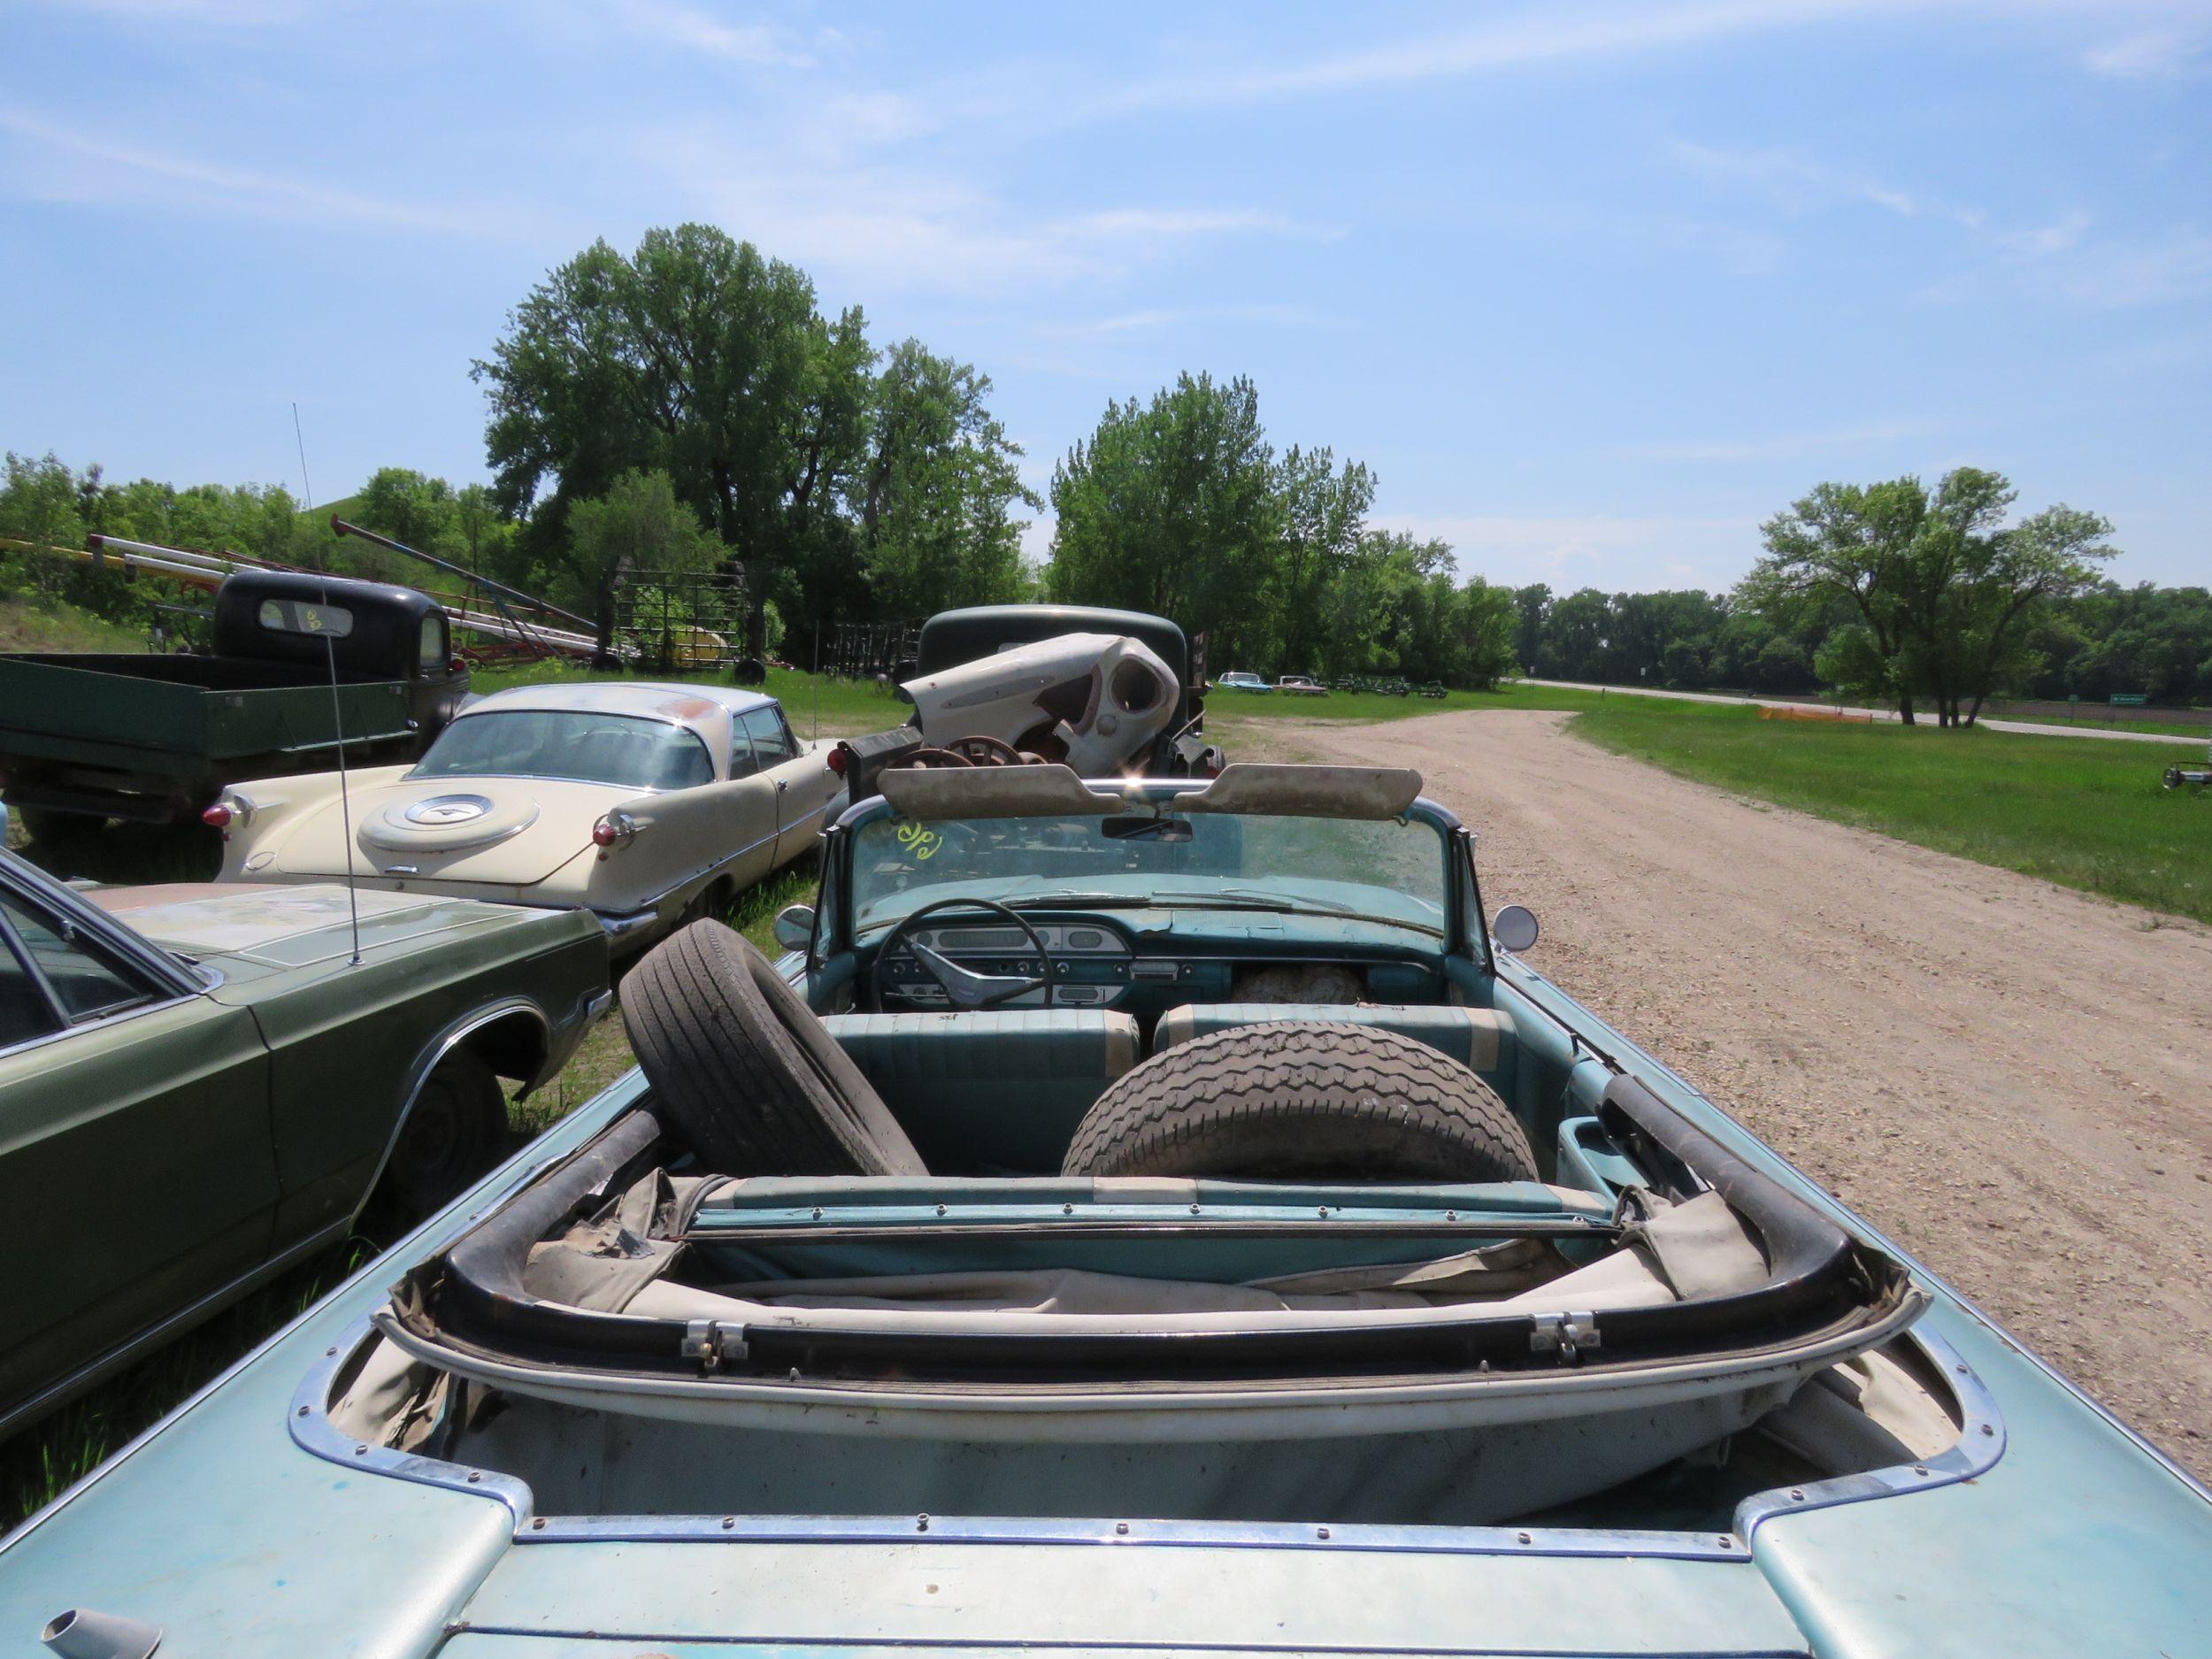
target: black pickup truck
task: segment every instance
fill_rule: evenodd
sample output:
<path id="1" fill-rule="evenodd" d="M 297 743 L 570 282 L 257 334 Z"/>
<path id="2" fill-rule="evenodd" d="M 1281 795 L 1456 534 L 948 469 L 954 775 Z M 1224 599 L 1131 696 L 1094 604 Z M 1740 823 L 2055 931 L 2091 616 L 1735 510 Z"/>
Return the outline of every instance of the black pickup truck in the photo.
<path id="1" fill-rule="evenodd" d="M 63 653 L 0 653 L 0 788 L 35 837 L 77 818 L 181 824 L 196 818 L 223 783 L 334 767 L 342 728 L 349 764 L 391 764 L 417 757 L 460 706 L 469 675 L 452 653 L 446 611 L 428 596 L 405 588 L 292 572 L 247 571 L 227 577 L 215 595 L 211 654 L 191 656 Z"/>

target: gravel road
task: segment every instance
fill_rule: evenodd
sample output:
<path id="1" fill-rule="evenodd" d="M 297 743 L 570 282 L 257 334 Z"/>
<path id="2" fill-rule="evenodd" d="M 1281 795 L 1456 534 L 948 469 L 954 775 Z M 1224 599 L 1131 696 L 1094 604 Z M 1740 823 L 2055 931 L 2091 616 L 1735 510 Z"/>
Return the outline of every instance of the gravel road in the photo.
<path id="1" fill-rule="evenodd" d="M 1656 1054 L 2202 1477 L 2212 1476 L 2212 930 L 1696 785 L 1570 737 L 1560 714 L 1478 711 L 1356 727 L 1273 719 L 1235 723 L 1238 755 L 1409 764 L 1478 832 L 1486 902 L 1527 903 L 1544 926 L 1530 963 Z"/>

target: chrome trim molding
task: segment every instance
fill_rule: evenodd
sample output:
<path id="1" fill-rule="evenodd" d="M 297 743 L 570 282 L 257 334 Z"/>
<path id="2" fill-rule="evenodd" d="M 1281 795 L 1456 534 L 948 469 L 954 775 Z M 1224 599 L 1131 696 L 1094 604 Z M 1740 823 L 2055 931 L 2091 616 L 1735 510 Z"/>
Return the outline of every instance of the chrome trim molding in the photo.
<path id="1" fill-rule="evenodd" d="M 549 1054 L 556 1045 L 554 1026 L 542 1010 L 526 996 L 516 995 L 476 1010 L 448 1027 L 423 1050 L 410 1078 L 403 1102 L 369 1179 L 349 1215 L 348 1226 L 355 1225 L 374 1193 L 422 1090 L 444 1058 L 460 1043 L 478 1031 L 500 1019 L 517 1013 L 526 1014 L 537 1021 L 543 1046 Z"/>
<path id="2" fill-rule="evenodd" d="M 1737 1532 L 1750 1545 L 1760 1525 L 1783 1515 L 1893 1496 L 1959 1483 L 1985 1474 L 2003 1456 L 2008 1433 L 1994 1397 L 1955 1348 L 1934 1333 L 1916 1330 L 1909 1336 L 1951 1389 L 1960 1409 L 1961 1435 L 1952 1447 L 1921 1462 L 1839 1477 L 1800 1486 L 1756 1494 L 1740 1503 L 1733 1521 Z"/>
<path id="3" fill-rule="evenodd" d="M 350 1440 L 339 1432 L 328 1415 L 332 1394 L 342 1369 L 375 1333 L 367 1318 L 353 1321 L 309 1370 L 292 1397 L 286 1417 L 293 1443 L 311 1455 L 345 1467 L 367 1470 L 382 1476 L 489 1498 L 504 1505 L 519 1535 L 531 1519 L 533 1495 L 527 1485 L 519 1479 Z"/>
<path id="4" fill-rule="evenodd" d="M 726 1516 L 544 1517 L 518 1532 L 516 1543 L 699 1541 L 836 1543 L 1082 1545 L 1255 1549 L 1299 1549 L 1462 1555 L 1749 1561 L 1749 1553 L 1733 1535 L 1570 1528 L 1462 1527 L 1321 1523 L 1218 1522 L 1141 1519 L 904 1516 L 826 1517 L 732 1514 Z"/>

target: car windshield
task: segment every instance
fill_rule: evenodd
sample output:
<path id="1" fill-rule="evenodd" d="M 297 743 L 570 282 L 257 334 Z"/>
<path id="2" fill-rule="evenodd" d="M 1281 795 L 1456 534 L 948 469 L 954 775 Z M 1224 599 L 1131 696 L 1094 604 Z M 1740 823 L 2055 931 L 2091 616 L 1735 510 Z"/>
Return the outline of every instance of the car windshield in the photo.
<path id="1" fill-rule="evenodd" d="M 712 761 L 703 741 L 687 728 L 664 721 L 588 710 L 510 710 L 471 713 L 448 726 L 409 776 L 417 779 L 468 776 L 515 776 L 566 780 L 641 789 L 677 789 L 712 780 Z"/>
<path id="2" fill-rule="evenodd" d="M 926 902 L 955 896 L 984 897 L 1015 906 L 1209 909 L 1333 916 L 1441 937 L 1447 929 L 1447 841 L 1435 826 L 1418 819 L 1373 821 L 1300 817 L 1194 813 L 1156 821 L 1136 817 L 1019 818 L 926 824 L 895 817 L 872 819 L 855 827 L 853 922 L 861 933 L 888 925 Z"/>

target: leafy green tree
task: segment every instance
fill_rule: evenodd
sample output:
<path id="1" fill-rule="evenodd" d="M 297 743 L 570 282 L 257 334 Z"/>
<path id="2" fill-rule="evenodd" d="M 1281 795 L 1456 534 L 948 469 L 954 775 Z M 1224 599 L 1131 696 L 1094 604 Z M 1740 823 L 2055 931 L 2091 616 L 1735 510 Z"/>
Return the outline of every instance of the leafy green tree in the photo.
<path id="1" fill-rule="evenodd" d="M 875 383 L 866 453 L 853 490 L 866 572 L 879 611 L 895 616 L 920 616 L 956 604 L 1010 602 L 1025 587 L 1018 542 L 1024 523 L 1010 516 L 1016 503 L 1033 508 L 1041 503 L 1019 480 L 1020 450 L 986 406 L 992 382 L 972 367 L 933 354 L 911 338 L 889 351 Z"/>
<path id="2" fill-rule="evenodd" d="M 1903 723 L 1914 724 L 1916 680 L 1908 657 L 1916 640 L 1914 606 L 1925 602 L 1926 575 L 1916 568 L 1915 549 L 1928 513 L 1927 494 L 1917 480 L 1909 478 L 1866 487 L 1825 482 L 1762 526 L 1766 552 L 1737 588 L 1740 603 L 1786 622 L 1812 609 L 1843 608 L 1864 631 L 1872 662 L 1879 665 L 1879 684 L 1869 687 L 1894 703 Z"/>
<path id="3" fill-rule="evenodd" d="M 1286 672 L 1309 672 L 1324 594 L 1356 556 L 1364 518 L 1372 502 L 1376 482 L 1366 466 L 1352 461 L 1339 468 L 1330 449 L 1293 448 L 1281 459 L 1275 476 L 1279 539 L 1272 553 L 1271 576 L 1260 600 L 1279 621 L 1274 660 Z"/>
<path id="4" fill-rule="evenodd" d="M 1955 660 L 1955 695 L 1970 700 L 1962 723 L 1973 725 L 1985 699 L 2001 682 L 2025 676 L 2035 662 L 2029 623 L 2039 609 L 2086 592 L 2098 579 L 2094 562 L 2112 558 L 2111 525 L 2100 516 L 2059 504 L 2003 531 L 1967 546 L 1945 614 L 1947 645 Z"/>
<path id="5" fill-rule="evenodd" d="M 837 509 L 864 450 L 873 357 L 857 308 L 829 321 L 816 311 L 814 287 L 804 273 L 705 225 L 649 230 L 628 257 L 601 241 L 552 273 L 511 313 L 506 333 L 473 373 L 489 389 L 488 452 L 500 502 L 512 512 L 531 509 L 539 545 L 557 540 L 570 503 L 603 494 L 623 472 L 646 467 L 665 472 L 680 499 L 750 566 L 784 566 L 794 572 L 818 616 L 837 602 L 826 589 L 851 572 L 852 538 Z"/>
<path id="6" fill-rule="evenodd" d="M 1110 403 L 1092 437 L 1075 445 L 1055 468 L 1049 495 L 1058 519 L 1046 588 L 1061 602 L 1131 605 L 1176 618 L 1189 631 L 1210 634 L 1214 663 L 1225 666 L 1267 641 L 1269 622 L 1255 601 L 1269 578 L 1283 522 L 1274 456 L 1259 419 L 1256 388 L 1242 376 L 1225 383 L 1185 373 L 1146 403 Z"/>

